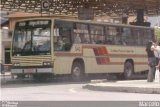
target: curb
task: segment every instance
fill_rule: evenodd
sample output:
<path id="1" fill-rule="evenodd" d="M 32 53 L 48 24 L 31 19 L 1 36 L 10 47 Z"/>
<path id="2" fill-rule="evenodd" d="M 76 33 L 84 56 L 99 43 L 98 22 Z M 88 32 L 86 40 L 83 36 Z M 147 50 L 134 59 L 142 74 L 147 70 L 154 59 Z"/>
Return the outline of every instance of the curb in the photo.
<path id="1" fill-rule="evenodd" d="M 132 87 L 118 86 L 119 87 L 115 86 L 101 86 L 89 85 L 89 84 L 82 87 L 82 88 L 91 90 L 96 91 L 101 91 L 116 92 L 121 92 L 134 93 L 138 93 L 153 94 L 160 94 L 160 88 L 150 88 L 146 87 L 148 88 L 142 87 Z"/>

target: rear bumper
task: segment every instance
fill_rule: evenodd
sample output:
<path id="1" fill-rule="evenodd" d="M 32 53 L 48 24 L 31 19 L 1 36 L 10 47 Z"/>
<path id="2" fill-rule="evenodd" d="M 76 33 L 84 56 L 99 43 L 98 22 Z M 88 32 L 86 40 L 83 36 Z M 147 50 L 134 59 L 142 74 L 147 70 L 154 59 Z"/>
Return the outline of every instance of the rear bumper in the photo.
<path id="1" fill-rule="evenodd" d="M 35 67 L 31 68 L 33 67 L 29 68 L 25 68 L 21 67 L 23 68 L 12 68 L 11 71 L 12 74 L 30 74 L 43 73 L 54 73 L 53 70 L 53 68 L 49 67 L 41 67 L 43 68 L 37 67 L 38 68 Z"/>

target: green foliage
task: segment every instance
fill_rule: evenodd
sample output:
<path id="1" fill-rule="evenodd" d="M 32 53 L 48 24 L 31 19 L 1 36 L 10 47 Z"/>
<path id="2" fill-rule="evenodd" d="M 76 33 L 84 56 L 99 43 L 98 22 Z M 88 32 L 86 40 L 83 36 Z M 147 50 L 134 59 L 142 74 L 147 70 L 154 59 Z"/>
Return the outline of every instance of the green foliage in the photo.
<path id="1" fill-rule="evenodd" d="M 155 28 L 155 35 L 158 41 L 160 41 L 160 28 Z"/>

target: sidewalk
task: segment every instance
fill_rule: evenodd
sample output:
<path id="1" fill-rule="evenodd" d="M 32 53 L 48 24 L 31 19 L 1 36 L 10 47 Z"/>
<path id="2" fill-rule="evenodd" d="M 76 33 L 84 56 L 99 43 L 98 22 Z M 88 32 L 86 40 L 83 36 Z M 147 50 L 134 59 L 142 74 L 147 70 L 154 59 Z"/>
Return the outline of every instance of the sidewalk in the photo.
<path id="1" fill-rule="evenodd" d="M 82 87 L 85 89 L 87 89 L 97 91 L 103 91 L 118 92 L 122 92 L 135 93 L 139 93 L 154 94 L 160 94 L 160 83 L 150 82 L 152 83 L 147 82 L 147 80 L 128 80 L 130 81 L 126 80 L 128 81 L 114 81 L 116 82 L 102 81 L 103 82 L 97 81 L 100 83 L 90 83 Z"/>

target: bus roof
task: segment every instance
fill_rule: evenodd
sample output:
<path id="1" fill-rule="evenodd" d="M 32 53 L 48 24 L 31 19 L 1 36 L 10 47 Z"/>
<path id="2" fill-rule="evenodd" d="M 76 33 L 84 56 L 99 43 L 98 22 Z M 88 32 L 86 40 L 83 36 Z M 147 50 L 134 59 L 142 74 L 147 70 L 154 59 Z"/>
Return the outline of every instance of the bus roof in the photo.
<path id="1" fill-rule="evenodd" d="M 145 29 L 143 28 L 148 29 L 155 29 L 151 27 L 141 26 L 130 25 L 124 24 L 120 24 L 105 22 L 101 22 L 89 20 L 79 20 L 73 19 L 75 20 L 71 19 L 56 19 L 54 20 L 64 21 L 77 22 L 82 23 L 95 24 L 100 25 L 104 25 L 117 26 L 131 27 L 136 28 L 141 28 Z"/>
<path id="2" fill-rule="evenodd" d="M 145 29 L 143 28 L 148 29 L 155 29 L 151 27 L 141 26 L 130 25 L 124 24 L 120 24 L 105 22 L 100 22 L 92 20 L 84 20 L 70 19 L 66 19 L 54 18 L 56 19 L 52 18 L 45 18 L 39 17 L 37 18 L 32 18 L 24 19 L 16 21 L 17 22 L 30 20 L 43 19 L 48 20 L 46 19 L 50 20 L 55 19 L 53 20 L 65 21 L 74 22 L 83 23 L 92 24 L 103 25 L 118 26 L 129 27 L 138 28 L 142 28 Z"/>

